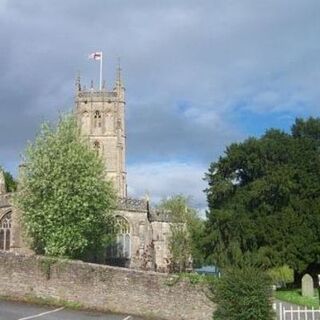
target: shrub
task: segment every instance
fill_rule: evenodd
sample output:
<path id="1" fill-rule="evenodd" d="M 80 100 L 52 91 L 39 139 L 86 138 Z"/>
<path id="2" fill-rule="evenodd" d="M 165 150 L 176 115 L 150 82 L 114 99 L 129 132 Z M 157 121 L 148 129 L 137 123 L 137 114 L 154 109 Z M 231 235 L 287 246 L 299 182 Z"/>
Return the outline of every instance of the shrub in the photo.
<path id="1" fill-rule="evenodd" d="M 294 272 L 289 266 L 285 265 L 284 266 L 272 268 L 273 269 L 268 270 L 268 274 L 269 274 L 272 280 L 273 284 L 274 284 L 281 287 L 286 287 L 287 284 L 295 282 L 294 281 Z"/>
<path id="2" fill-rule="evenodd" d="M 258 269 L 250 267 L 245 267 L 241 268 L 232 268 L 225 270 L 222 277 L 217 281 L 212 289 L 213 293 L 213 301 L 217 304 L 217 308 L 214 314 L 214 320 L 273 320 L 274 316 L 272 308 L 271 297 L 272 297 L 271 280 L 269 276 L 264 272 Z"/>

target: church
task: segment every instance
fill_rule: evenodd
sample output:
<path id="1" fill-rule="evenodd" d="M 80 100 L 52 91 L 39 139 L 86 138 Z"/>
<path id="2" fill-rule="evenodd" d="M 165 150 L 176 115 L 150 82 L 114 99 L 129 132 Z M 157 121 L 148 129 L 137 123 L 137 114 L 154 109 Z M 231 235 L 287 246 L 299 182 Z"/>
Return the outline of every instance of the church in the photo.
<path id="1" fill-rule="evenodd" d="M 121 69 L 118 65 L 115 83 L 113 89 L 108 90 L 105 85 L 101 85 L 98 89 L 94 88 L 93 83 L 87 88 L 81 84 L 80 76 L 76 78 L 74 110 L 81 133 L 85 137 L 92 148 L 103 160 L 106 178 L 112 181 L 118 197 L 117 206 L 114 212 L 119 229 L 115 245 L 106 248 L 104 263 L 129 268 L 162 272 L 168 272 L 170 268 L 170 252 L 168 247 L 170 234 L 170 216 L 166 213 L 150 207 L 148 199 L 137 199 L 129 198 L 127 194 L 126 167 L 125 100 L 125 90 L 121 76 Z M 4 176 L 0 171 L 0 250 L 29 254 L 33 253 L 27 245 L 21 229 L 20 218 L 23 213 L 19 212 L 11 203 L 12 194 L 6 192 Z"/>

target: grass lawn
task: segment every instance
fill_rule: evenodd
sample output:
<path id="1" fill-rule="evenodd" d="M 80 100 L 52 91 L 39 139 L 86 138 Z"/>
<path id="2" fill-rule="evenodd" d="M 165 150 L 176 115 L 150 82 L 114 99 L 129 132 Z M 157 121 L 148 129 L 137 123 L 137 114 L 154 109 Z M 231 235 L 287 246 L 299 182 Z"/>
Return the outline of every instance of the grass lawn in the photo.
<path id="1" fill-rule="evenodd" d="M 280 300 L 292 303 L 303 306 L 318 308 L 319 308 L 319 302 L 318 291 L 319 290 L 315 289 L 315 295 L 312 297 L 303 297 L 301 294 L 301 289 L 281 289 L 274 292 L 274 297 Z"/>

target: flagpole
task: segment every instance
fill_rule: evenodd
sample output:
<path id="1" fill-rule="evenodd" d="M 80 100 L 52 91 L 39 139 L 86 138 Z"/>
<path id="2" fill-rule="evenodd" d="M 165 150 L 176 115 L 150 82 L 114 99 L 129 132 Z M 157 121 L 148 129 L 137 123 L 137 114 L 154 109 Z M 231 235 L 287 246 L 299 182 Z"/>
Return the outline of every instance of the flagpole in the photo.
<path id="1" fill-rule="evenodd" d="M 99 88 L 101 92 L 102 89 L 102 71 L 103 57 L 103 53 L 101 52 L 100 67 L 100 79 Z"/>

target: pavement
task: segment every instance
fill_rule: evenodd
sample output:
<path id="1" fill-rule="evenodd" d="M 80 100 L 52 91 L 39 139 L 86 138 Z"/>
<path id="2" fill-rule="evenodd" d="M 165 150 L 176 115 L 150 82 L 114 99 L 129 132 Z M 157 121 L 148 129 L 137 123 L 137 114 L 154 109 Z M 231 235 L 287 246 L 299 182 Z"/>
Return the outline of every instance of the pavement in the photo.
<path id="1" fill-rule="evenodd" d="M 40 306 L 31 304 L 16 302 L 4 301 L 0 301 L 0 320 L 27 320 L 31 319 L 44 320 L 143 320 L 140 318 L 128 315 L 122 315 L 88 311 L 83 311 L 73 310 L 67 309 L 63 307 L 54 307 Z"/>

